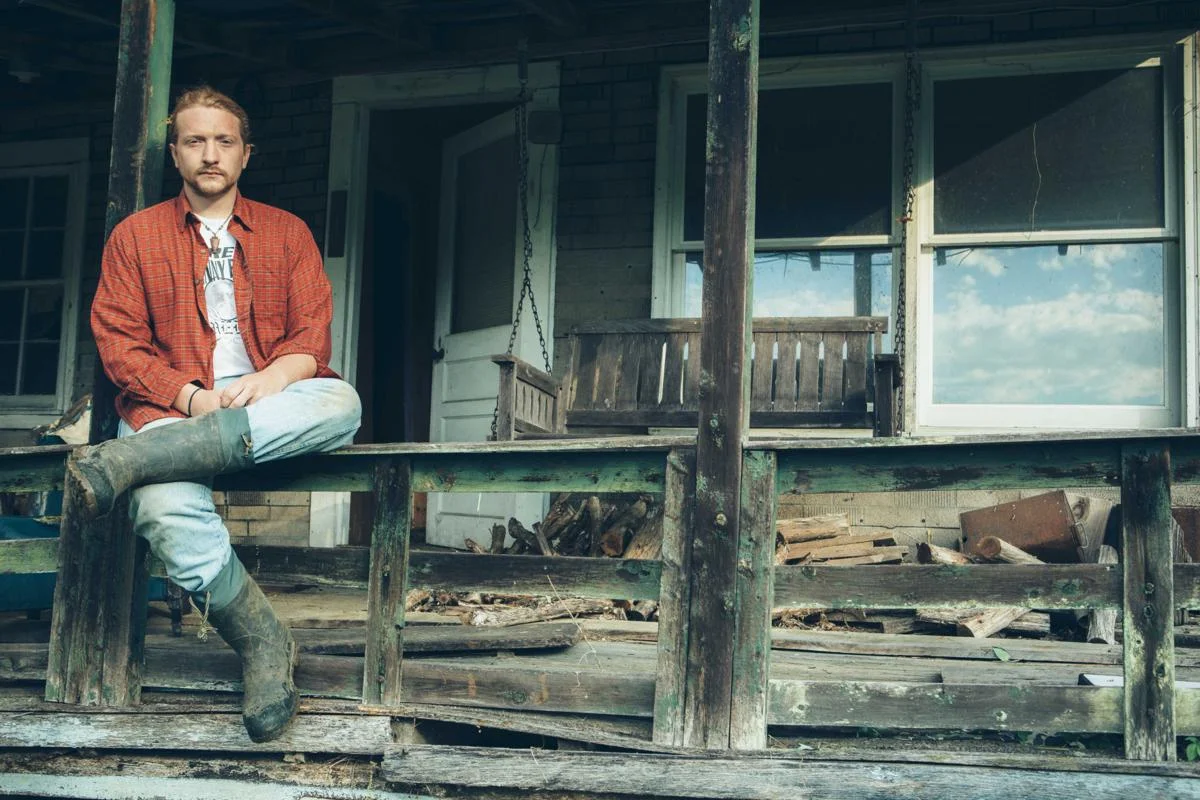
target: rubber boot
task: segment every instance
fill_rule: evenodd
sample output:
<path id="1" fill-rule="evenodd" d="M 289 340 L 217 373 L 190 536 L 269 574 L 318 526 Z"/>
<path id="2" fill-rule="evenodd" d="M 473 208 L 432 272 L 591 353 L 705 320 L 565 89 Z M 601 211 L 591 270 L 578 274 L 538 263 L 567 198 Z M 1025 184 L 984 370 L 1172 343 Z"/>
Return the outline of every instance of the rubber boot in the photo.
<path id="1" fill-rule="evenodd" d="M 255 742 L 270 741 L 280 736 L 295 716 L 298 706 L 298 696 L 293 678 L 293 669 L 297 659 L 296 644 L 287 627 L 279 620 L 264 594 L 252 578 L 246 576 L 245 582 L 233 601 L 223 608 L 208 610 L 208 619 L 224 640 L 241 657 L 243 678 L 243 723 L 251 740 Z"/>
<path id="2" fill-rule="evenodd" d="M 248 416 L 244 408 L 219 410 L 206 415 L 159 427 L 127 437 L 106 441 L 98 445 L 78 449 L 68 461 L 67 468 L 77 482 L 84 501 L 83 507 L 89 518 L 109 513 L 117 497 L 129 489 L 148 483 L 160 483 L 184 480 L 206 480 L 216 475 L 245 469 L 253 464 Z"/>

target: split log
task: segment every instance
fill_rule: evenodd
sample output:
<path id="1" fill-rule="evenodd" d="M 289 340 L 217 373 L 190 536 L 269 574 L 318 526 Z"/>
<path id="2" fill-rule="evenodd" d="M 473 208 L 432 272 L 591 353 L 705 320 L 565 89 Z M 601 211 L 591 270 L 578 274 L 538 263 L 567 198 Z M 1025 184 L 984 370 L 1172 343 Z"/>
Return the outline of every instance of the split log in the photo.
<path id="1" fill-rule="evenodd" d="M 985 638 L 1007 627 L 1019 618 L 1028 613 L 1028 609 L 1013 607 L 989 609 L 960 620 L 956 626 L 956 632 L 960 635 L 978 638 Z"/>
<path id="2" fill-rule="evenodd" d="M 541 530 L 547 540 L 552 542 L 560 538 L 565 531 L 569 529 L 581 511 L 583 506 L 576 507 L 571 503 L 571 493 L 561 493 L 556 496 L 541 525 Z"/>
<path id="3" fill-rule="evenodd" d="M 1044 564 L 1044 561 L 1011 544 L 1003 539 L 993 536 L 989 536 L 979 539 L 974 548 L 974 552 L 989 561 L 1013 564 Z"/>
<path id="4" fill-rule="evenodd" d="M 958 565 L 969 565 L 973 563 L 969 557 L 959 551 L 927 543 L 918 543 L 917 548 L 917 559 L 920 564 Z"/>
<path id="5" fill-rule="evenodd" d="M 894 547 L 885 547 L 871 548 L 866 555 L 825 559 L 822 563 L 832 566 L 849 566 L 894 563 L 901 563 L 908 552 L 908 546 L 898 546 Z"/>
<path id="6" fill-rule="evenodd" d="M 624 558 L 631 559 L 656 560 L 661 559 L 663 531 L 662 523 L 663 507 L 662 503 L 655 503 L 647 514 L 642 524 L 626 547 L 624 553 Z"/>
<path id="7" fill-rule="evenodd" d="M 781 548 L 783 552 L 784 564 L 807 558 L 814 560 L 872 555 L 871 550 L 878 545 L 895 545 L 893 534 L 883 533 L 874 534 L 853 534 L 840 536 L 833 538 L 796 543 L 787 543 L 777 550 L 777 557 Z"/>
<path id="8" fill-rule="evenodd" d="M 600 536 L 600 544 L 603 554 L 615 557 L 623 555 L 626 544 L 626 538 L 641 522 L 647 515 L 648 503 L 646 498 L 639 498 L 617 517 L 616 521 L 609 526 Z"/>
<path id="9" fill-rule="evenodd" d="M 534 536 L 543 555 L 548 556 L 557 556 L 558 554 L 551 546 L 543 532 L 540 523 L 534 523 L 532 527 Z"/>
<path id="10" fill-rule="evenodd" d="M 566 598 L 538 606 L 509 608 L 496 611 L 483 609 L 475 609 L 467 615 L 464 621 L 469 625 L 502 627 L 569 617 L 600 613 L 612 608 L 612 601 L 581 598 Z"/>
<path id="11" fill-rule="evenodd" d="M 922 609 L 917 611 L 916 618 L 917 622 L 957 628 L 961 621 L 978 614 L 980 610 L 964 609 Z M 1045 635 L 1050 632 L 1050 617 L 1048 613 L 1036 611 L 1027 611 L 1021 616 L 1013 620 L 1007 627 L 1008 631 L 1028 634 Z"/>
<path id="12" fill-rule="evenodd" d="M 466 538 L 464 541 L 464 545 L 467 551 L 476 554 L 487 554 L 491 551 L 486 550 L 471 538 Z"/>
<path id="13" fill-rule="evenodd" d="M 1117 610 L 1113 609 L 1092 609 L 1089 619 L 1087 641 L 1093 643 L 1116 644 L 1116 632 Z M 1097 563 L 1106 564 L 1118 564 L 1118 552 L 1110 545 L 1100 545 L 1097 554 Z"/>
<path id="14" fill-rule="evenodd" d="M 510 518 L 508 522 L 507 531 L 510 537 L 514 538 L 514 543 L 519 543 L 526 551 L 541 552 L 541 547 L 537 537 L 534 532 L 524 527 L 522 523 L 515 518 Z"/>
<path id="15" fill-rule="evenodd" d="M 836 513 L 809 517 L 779 520 L 776 526 L 778 536 L 787 544 L 834 538 L 850 534 L 851 528 L 847 514 Z"/>
<path id="16" fill-rule="evenodd" d="M 604 517 L 598 496 L 593 495 L 588 498 L 585 505 L 587 513 L 589 554 L 594 557 L 601 555 L 601 544 L 600 540 L 603 529 Z"/>
<path id="17" fill-rule="evenodd" d="M 502 554 L 504 550 L 507 533 L 505 526 L 498 524 L 493 524 L 491 531 L 491 547 L 490 552 L 494 554 Z"/>

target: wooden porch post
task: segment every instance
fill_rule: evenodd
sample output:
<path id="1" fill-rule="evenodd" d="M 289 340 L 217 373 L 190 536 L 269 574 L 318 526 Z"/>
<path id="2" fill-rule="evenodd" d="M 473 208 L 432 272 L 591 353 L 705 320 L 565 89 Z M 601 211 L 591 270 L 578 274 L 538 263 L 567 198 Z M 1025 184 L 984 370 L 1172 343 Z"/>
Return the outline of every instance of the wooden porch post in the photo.
<path id="1" fill-rule="evenodd" d="M 1123 595 L 1124 733 L 1125 756 L 1131 760 L 1176 761 L 1175 686 L 1173 548 L 1170 503 L 1170 449 L 1164 444 L 1157 446 L 1123 446 L 1121 486 Z"/>
<path id="2" fill-rule="evenodd" d="M 711 0 L 704 235 L 704 263 L 698 434 L 696 465 L 696 512 L 688 566 L 689 594 L 686 674 L 682 740 L 687 747 L 730 748 L 735 664 L 742 657 L 735 653 L 739 609 L 738 566 L 742 488 L 742 445 L 749 425 L 750 307 L 753 250 L 759 11 L 759 0 Z"/>
<path id="3" fill-rule="evenodd" d="M 53 604 L 51 635 L 45 693 L 46 700 L 81 704 L 121 706 L 138 702 L 144 634 L 147 569 L 145 544 L 131 534 L 123 501 L 109 516 L 81 525 L 72 514 L 72 491 L 67 485 L 59 543 L 59 565 Z M 169 95 L 174 19 L 174 0 L 122 0 L 106 225 L 106 236 L 124 217 L 157 199 L 161 189 Z M 94 443 L 115 435 L 114 390 L 101 369 L 96 370 L 90 440 Z"/>

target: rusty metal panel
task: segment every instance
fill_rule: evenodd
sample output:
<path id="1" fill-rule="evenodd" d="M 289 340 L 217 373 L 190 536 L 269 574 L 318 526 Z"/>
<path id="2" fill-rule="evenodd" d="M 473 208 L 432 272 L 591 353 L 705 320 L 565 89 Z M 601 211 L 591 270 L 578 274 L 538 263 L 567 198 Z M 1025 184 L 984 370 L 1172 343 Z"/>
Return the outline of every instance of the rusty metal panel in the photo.
<path id="1" fill-rule="evenodd" d="M 1080 560 L 1078 549 L 1082 543 L 1081 534 L 1065 492 L 1060 490 L 1029 498 L 962 513 L 960 519 L 965 552 L 974 552 L 977 541 L 987 536 L 998 537 L 1045 561 L 1055 563 L 1074 563 Z"/>

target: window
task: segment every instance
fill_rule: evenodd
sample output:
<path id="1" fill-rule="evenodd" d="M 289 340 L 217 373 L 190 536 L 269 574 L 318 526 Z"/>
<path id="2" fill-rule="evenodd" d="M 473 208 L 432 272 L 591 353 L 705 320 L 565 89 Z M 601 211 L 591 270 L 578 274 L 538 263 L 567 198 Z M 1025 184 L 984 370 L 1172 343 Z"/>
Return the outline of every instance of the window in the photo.
<path id="1" fill-rule="evenodd" d="M 894 65 L 859 69 L 835 75 L 812 75 L 769 62 L 761 68 L 758 118 L 754 300 L 754 316 L 891 316 L 894 236 L 892 208 L 895 194 L 894 123 L 896 72 Z M 659 184 L 680 187 L 660 193 L 656 218 L 657 263 L 654 314 L 660 316 L 699 316 L 701 303 L 705 161 L 706 77 L 703 70 L 681 69 L 667 71 L 669 117 L 683 120 L 683 126 L 663 126 L 665 141 L 660 143 L 660 169 L 673 173 Z"/>
<path id="2" fill-rule="evenodd" d="M 0 413 L 4 425 L 23 425 L 62 411 L 69 399 L 77 308 L 78 279 L 84 210 L 87 146 L 84 139 L 7 145 L 0 147 L 0 250 L 5 254 L 0 264 Z"/>
<path id="3" fill-rule="evenodd" d="M 1196 357 L 1182 351 L 1186 247 L 1180 229 L 1183 177 L 1192 167 L 1183 163 L 1180 74 L 1172 49 L 1159 46 L 1031 56 L 1028 50 L 973 51 L 970 58 L 922 53 L 924 84 L 912 140 L 917 196 L 915 219 L 909 223 L 906 387 L 917 428 L 1162 428 L 1183 423 L 1184 365 Z M 906 159 L 904 63 L 898 54 L 887 58 L 763 62 L 760 69 L 754 294 L 755 316 L 887 315 L 889 351 L 896 328 L 903 189 L 901 171 Z M 702 283 L 705 73 L 673 67 L 664 72 L 660 129 L 653 314 L 660 316 L 698 316 Z"/>
<path id="4" fill-rule="evenodd" d="M 931 64 L 927 69 L 922 209 L 917 348 L 918 425 L 961 427 L 1157 427 L 1180 424 L 1179 287 L 1181 283 L 1179 236 L 1174 227 L 1168 166 L 1171 162 L 1168 86 L 1162 59 L 1106 55 L 1050 67 L 1035 59 L 1013 60 L 992 71 L 960 64 Z"/>

